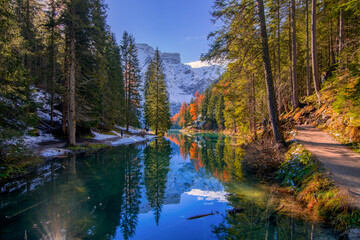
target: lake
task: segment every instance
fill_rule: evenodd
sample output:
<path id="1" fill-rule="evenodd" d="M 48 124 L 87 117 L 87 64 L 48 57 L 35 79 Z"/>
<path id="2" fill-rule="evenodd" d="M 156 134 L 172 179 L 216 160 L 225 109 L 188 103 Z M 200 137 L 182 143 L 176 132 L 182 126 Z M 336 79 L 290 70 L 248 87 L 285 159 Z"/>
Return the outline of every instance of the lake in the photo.
<path id="1" fill-rule="evenodd" d="M 244 153 L 242 149 L 232 147 L 232 138 L 215 134 L 199 134 L 192 136 L 184 135 L 178 132 L 168 132 L 164 138 L 145 143 L 112 148 L 89 154 L 81 154 L 62 159 L 55 159 L 24 178 L 18 179 L 1 186 L 0 215 L 0 240 L 24 239 L 26 234 L 27 239 L 266 239 L 335 239 L 334 230 L 328 228 L 318 221 L 311 219 L 289 196 L 280 197 L 267 183 L 261 183 L 244 173 L 241 166 L 241 159 Z"/>

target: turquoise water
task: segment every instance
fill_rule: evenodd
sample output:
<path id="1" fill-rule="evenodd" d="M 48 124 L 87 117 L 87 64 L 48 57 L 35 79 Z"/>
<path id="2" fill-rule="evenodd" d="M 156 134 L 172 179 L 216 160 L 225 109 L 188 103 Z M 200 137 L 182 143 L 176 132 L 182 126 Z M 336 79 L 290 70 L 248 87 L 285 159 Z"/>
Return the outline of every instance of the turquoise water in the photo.
<path id="1" fill-rule="evenodd" d="M 311 222 L 291 212 L 282 211 L 275 215 L 275 209 L 279 207 L 282 200 L 272 194 L 264 185 L 252 180 L 242 172 L 241 165 L 242 150 L 230 147 L 231 139 L 213 134 L 202 134 L 192 137 L 171 132 L 166 138 L 140 145 L 121 146 L 91 154 L 85 154 L 54 160 L 26 178 L 16 180 L 1 187 L 0 214 L 0 239 L 24 239 L 25 234 L 30 239 L 334 239 L 333 231 L 316 222 Z M 239 209 L 239 213 L 231 214 L 227 212 L 235 207 Z M 186 220 L 192 217 L 196 219 Z"/>

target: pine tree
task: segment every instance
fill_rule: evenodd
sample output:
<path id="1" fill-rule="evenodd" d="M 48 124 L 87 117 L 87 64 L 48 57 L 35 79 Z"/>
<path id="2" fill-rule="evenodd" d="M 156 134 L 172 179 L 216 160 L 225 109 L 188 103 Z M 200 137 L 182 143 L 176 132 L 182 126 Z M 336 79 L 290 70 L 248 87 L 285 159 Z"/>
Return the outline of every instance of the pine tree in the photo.
<path id="1" fill-rule="evenodd" d="M 46 20 L 45 27 L 48 33 L 46 50 L 48 58 L 47 61 L 48 68 L 46 89 L 50 96 L 49 102 L 50 108 L 50 125 L 52 125 L 54 117 L 55 93 L 57 88 L 59 87 L 58 80 L 60 74 L 58 61 L 60 53 L 59 50 L 59 42 L 61 41 L 61 37 L 59 27 L 60 24 L 58 15 L 59 11 L 59 3 L 54 0 L 49 1 L 49 10 L 46 11 Z"/>
<path id="2" fill-rule="evenodd" d="M 210 129 L 217 129 L 216 112 L 216 104 L 218 100 L 218 95 L 212 91 L 210 92 L 211 96 L 209 100 L 207 112 L 207 119 L 208 125 Z"/>
<path id="3" fill-rule="evenodd" d="M 108 33 L 108 38 L 106 46 L 105 54 L 107 65 L 106 67 L 108 79 L 107 83 L 105 87 L 105 93 L 106 93 L 103 97 L 103 102 L 105 110 L 104 116 L 103 120 L 106 126 L 112 127 L 115 123 L 122 126 L 125 122 L 124 115 L 125 106 L 123 74 L 121 64 L 120 48 L 116 42 L 115 34 Z"/>
<path id="4" fill-rule="evenodd" d="M 268 41 L 267 36 L 265 16 L 264 9 L 264 5 L 262 0 L 257 0 L 258 3 L 260 24 L 260 29 L 262 44 L 262 53 L 265 70 L 266 81 L 268 97 L 268 103 L 269 113 L 271 121 L 274 138 L 275 142 L 279 144 L 283 142 L 279 126 L 278 114 L 276 106 L 275 95 L 272 76 L 270 60 L 268 46 Z"/>
<path id="5" fill-rule="evenodd" d="M 223 112 L 225 108 L 224 101 L 224 97 L 221 93 L 217 100 L 215 108 L 216 116 L 216 123 L 218 127 L 219 128 L 223 129 L 224 127 L 224 123 L 225 121 L 224 116 L 224 112 Z"/>
<path id="6" fill-rule="evenodd" d="M 316 29 L 316 6 L 317 0 L 312 0 L 312 45 L 311 44 L 312 52 L 312 66 L 313 80 L 315 88 L 316 93 L 318 97 L 319 102 L 320 100 L 320 83 L 318 71 L 318 58 L 317 54 Z"/>
<path id="7" fill-rule="evenodd" d="M 145 124 L 148 124 L 151 128 L 155 130 L 155 134 L 162 133 L 171 128 L 170 113 L 170 107 L 167 89 L 166 91 L 165 76 L 159 51 L 160 50 L 156 49 L 155 54 L 148 67 L 146 74 L 144 94 L 145 98 L 145 105 L 144 110 L 145 120 Z"/>
<path id="8" fill-rule="evenodd" d="M 123 75 L 124 79 L 125 99 L 125 116 L 126 128 L 128 132 L 130 125 L 139 126 L 140 104 L 140 96 L 139 92 L 140 80 L 140 74 L 138 58 L 137 54 L 137 50 L 134 37 L 130 35 L 125 31 L 123 35 L 121 46 L 122 61 Z"/>
<path id="9" fill-rule="evenodd" d="M 6 0 L 0 4 L 0 13 L 1 17 L 0 22 L 0 28 L 2 32 L 0 35 L 0 105 L 0 162 L 3 162 L 8 157 L 9 147 L 8 140 L 14 137 L 18 137 L 22 135 L 29 124 L 32 122 L 33 118 L 31 113 L 30 102 L 28 97 L 29 93 L 28 77 L 24 69 L 21 56 L 23 39 L 21 35 L 21 30 L 16 20 L 15 9 L 13 2 L 14 1 Z"/>
<path id="10" fill-rule="evenodd" d="M 69 83 L 69 114 L 68 118 L 69 134 L 69 144 L 73 146 L 74 145 L 76 145 L 76 104 L 75 100 L 76 82 L 75 84 L 76 79 L 75 75 L 76 67 L 76 63 L 75 34 L 75 7 L 72 3 L 69 7 L 71 23 L 69 32 L 70 46 L 70 60 Z"/>
<path id="11" fill-rule="evenodd" d="M 297 51 L 296 40 L 297 42 L 296 35 L 296 17 L 295 13 L 296 7 L 295 0 L 291 0 L 292 24 L 292 61 L 293 77 L 292 75 L 293 84 L 292 82 L 293 88 L 292 98 L 293 100 L 293 109 L 296 109 L 299 105 L 298 89 L 297 70 Z"/>

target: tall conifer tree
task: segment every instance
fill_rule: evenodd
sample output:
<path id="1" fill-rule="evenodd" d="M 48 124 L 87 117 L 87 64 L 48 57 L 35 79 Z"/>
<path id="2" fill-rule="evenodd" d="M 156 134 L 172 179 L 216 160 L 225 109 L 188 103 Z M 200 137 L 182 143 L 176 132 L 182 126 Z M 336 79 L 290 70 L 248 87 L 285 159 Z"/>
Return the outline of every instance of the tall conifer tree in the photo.
<path id="1" fill-rule="evenodd" d="M 135 126 L 139 126 L 140 104 L 140 96 L 139 92 L 140 80 L 140 76 L 139 63 L 137 54 L 137 50 L 134 36 L 130 35 L 125 31 L 123 35 L 121 46 L 122 63 L 122 67 L 124 72 L 123 77 L 124 77 L 125 99 L 125 116 L 126 126 L 127 132 L 130 125 Z"/>
<path id="2" fill-rule="evenodd" d="M 150 63 L 147 70 L 146 75 L 144 97 L 145 95 L 145 105 L 144 112 L 146 124 L 148 124 L 151 128 L 155 130 L 155 134 L 162 133 L 171 127 L 170 114 L 170 107 L 167 89 L 166 91 L 165 76 L 159 51 L 160 50 L 156 49 L 154 57 Z"/>
<path id="3" fill-rule="evenodd" d="M 28 125 L 30 120 L 29 105 L 27 94 L 29 90 L 28 78 L 22 64 L 21 57 L 23 39 L 20 33 L 20 27 L 16 21 L 13 1 L 5 0 L 0 5 L 0 28 L 2 32 L 0 35 L 0 104 L 0 163 L 8 157 L 8 147 L 6 141 L 12 138 L 12 137 L 21 135 Z"/>

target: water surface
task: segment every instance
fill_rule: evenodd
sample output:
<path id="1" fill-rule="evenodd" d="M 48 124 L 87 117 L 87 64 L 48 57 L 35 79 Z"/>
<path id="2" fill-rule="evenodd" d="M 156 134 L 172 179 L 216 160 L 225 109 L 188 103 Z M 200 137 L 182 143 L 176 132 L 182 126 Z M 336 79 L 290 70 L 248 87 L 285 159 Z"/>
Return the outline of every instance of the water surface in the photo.
<path id="1" fill-rule="evenodd" d="M 244 152 L 240 149 L 231 147 L 231 138 L 214 134 L 201 134 L 194 136 L 188 136 L 173 132 L 167 134 L 165 139 L 161 139 L 140 145 L 121 146 L 91 154 L 84 154 L 53 161 L 26 178 L 17 180 L 2 186 L 0 205 L 0 239 L 24 239 L 25 233 L 28 239 L 250 239 L 335 239 L 332 230 L 324 227 L 321 223 L 310 221 L 299 215 L 299 206 L 294 206 L 294 212 L 288 210 L 275 213 L 275 209 L 285 202 L 270 191 L 266 185 L 260 184 L 244 174 L 241 167 L 241 158 Z M 228 214 L 234 208 L 239 209 L 239 213 Z M 203 215 L 209 215 L 199 218 L 195 218 Z M 196 219 L 186 220 L 192 217 Z"/>

